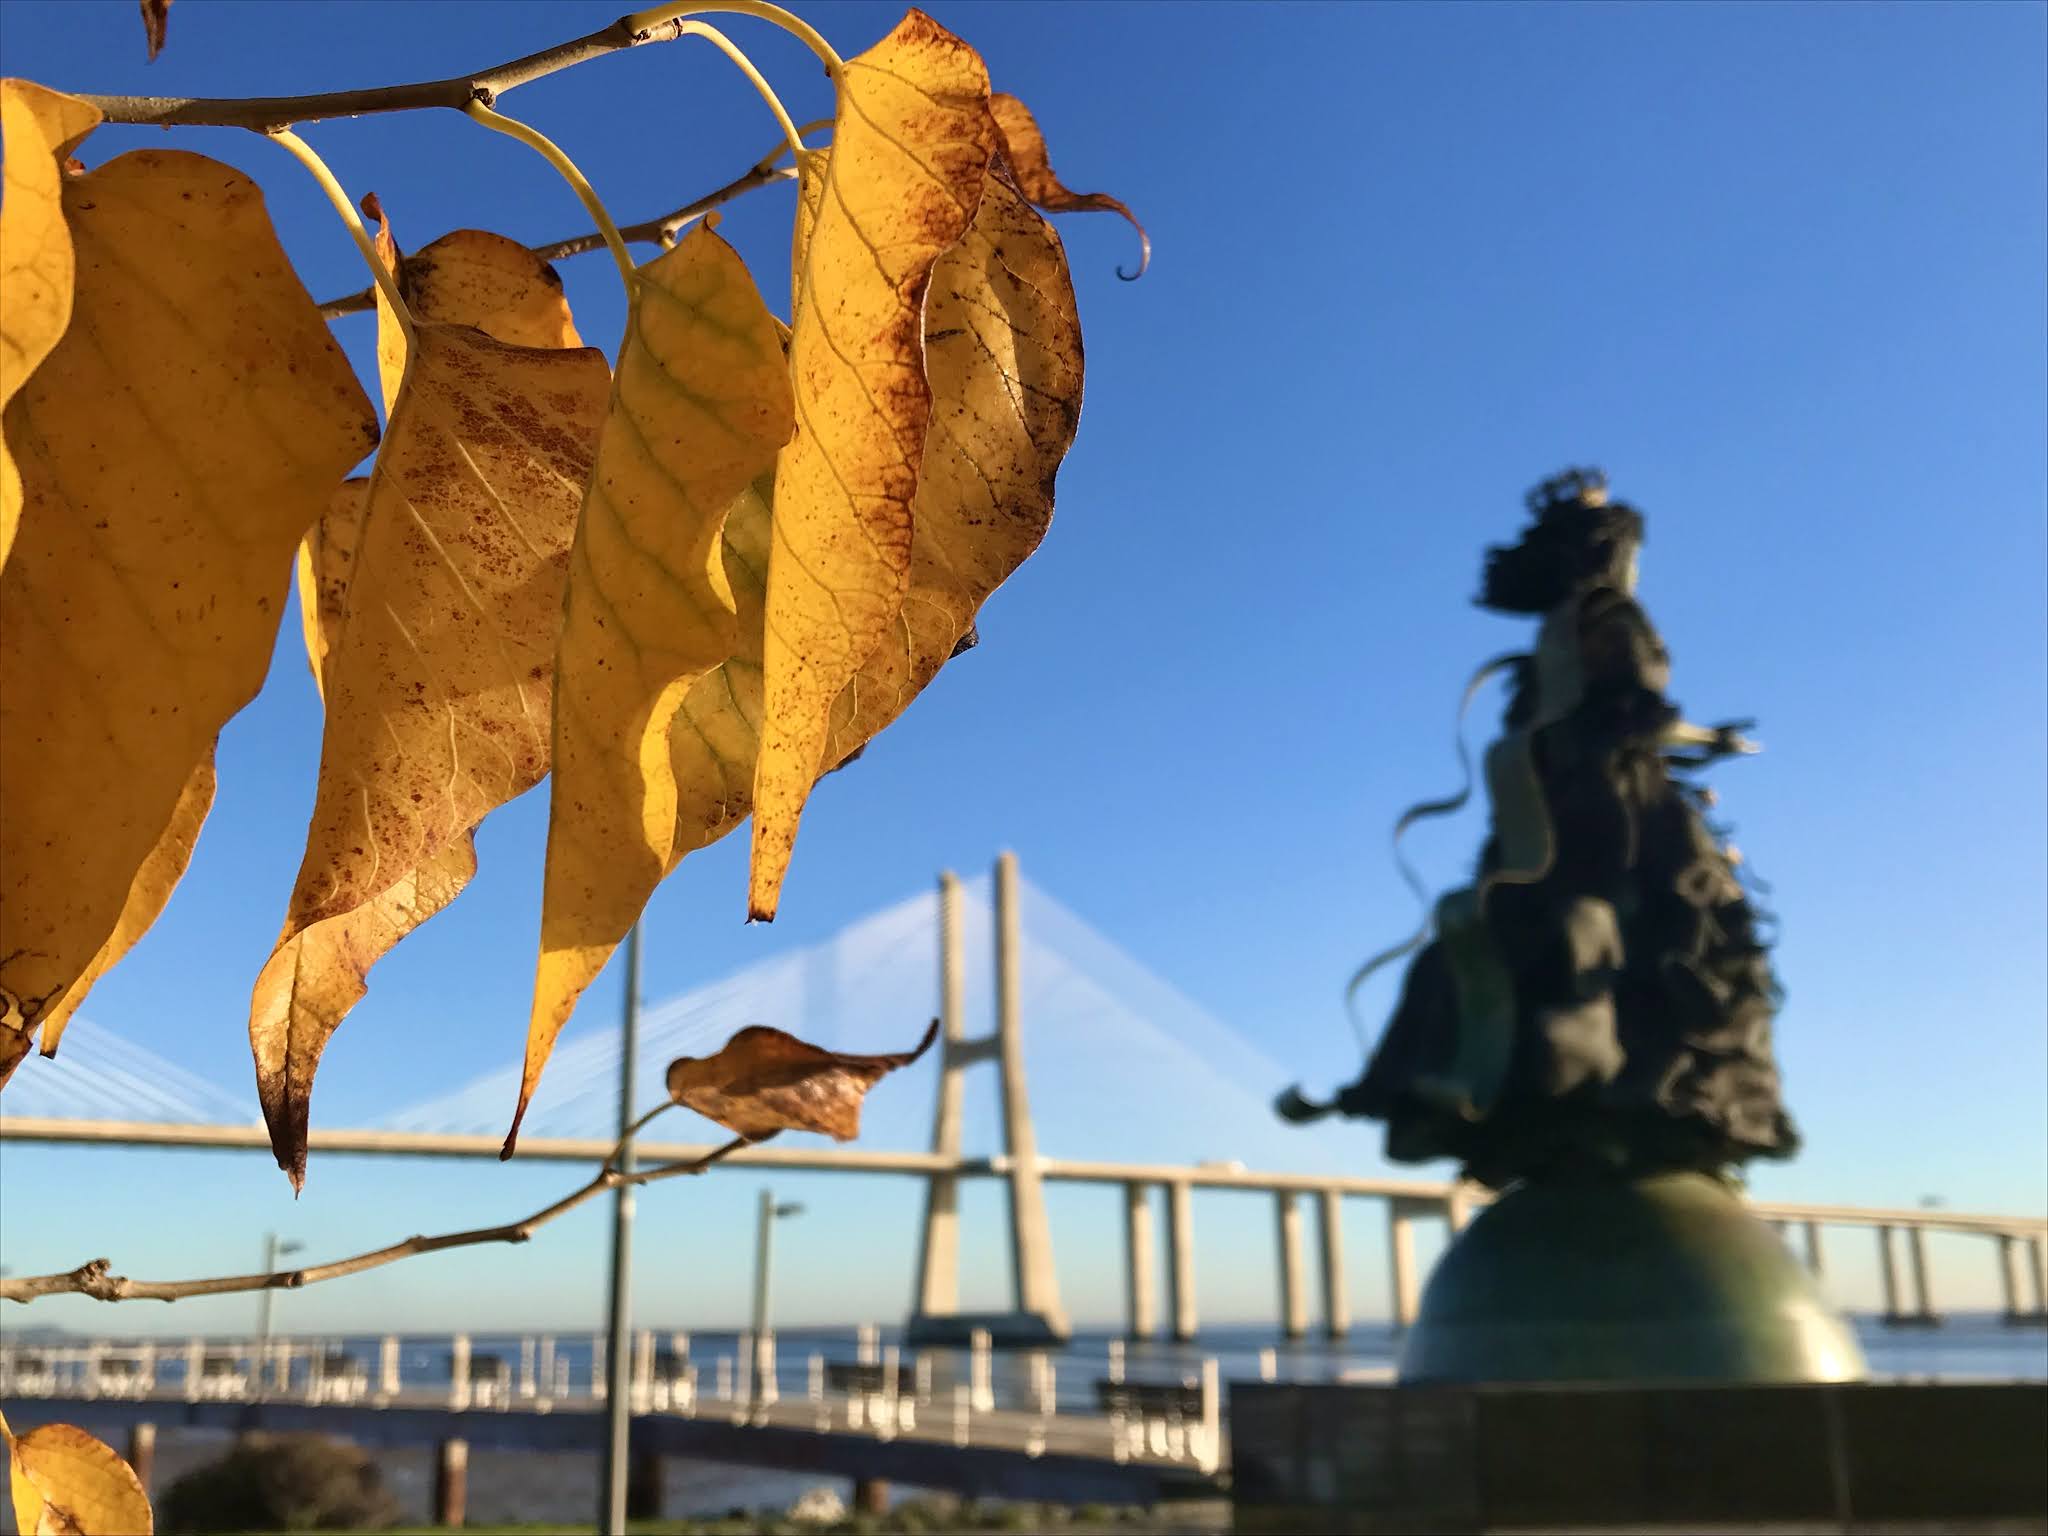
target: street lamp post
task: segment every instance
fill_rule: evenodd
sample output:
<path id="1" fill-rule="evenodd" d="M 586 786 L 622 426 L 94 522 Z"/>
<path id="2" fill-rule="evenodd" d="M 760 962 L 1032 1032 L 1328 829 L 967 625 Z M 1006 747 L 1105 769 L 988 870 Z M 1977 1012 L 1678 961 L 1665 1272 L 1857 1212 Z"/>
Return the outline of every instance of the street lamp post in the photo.
<path id="1" fill-rule="evenodd" d="M 607 1315 L 606 1418 L 598 1529 L 607 1536 L 621 1536 L 625 1529 L 630 1448 L 631 1389 L 630 1290 L 630 1258 L 635 1199 L 633 1185 L 620 1185 L 615 1192 Z M 641 930 L 636 922 L 625 940 L 618 1116 L 621 1140 L 616 1165 L 620 1172 L 630 1174 L 635 1166 L 630 1136 L 635 1117 L 635 1067 L 640 986 Z"/>
<path id="2" fill-rule="evenodd" d="M 258 1293 L 258 1358 L 256 1375 L 260 1386 L 271 1367 L 271 1350 L 275 1286 L 267 1286 Z M 302 1250 L 305 1245 L 300 1241 L 282 1240 L 275 1231 L 266 1232 L 262 1273 L 267 1275 L 276 1273 L 280 1257 Z"/>
<path id="3" fill-rule="evenodd" d="M 763 1188 L 759 1195 L 752 1323 L 753 1350 L 752 1393 L 755 1402 L 772 1401 L 776 1394 L 773 1389 L 774 1357 L 769 1332 L 769 1305 L 773 1225 L 776 1220 L 800 1214 L 804 1208 L 800 1202 L 776 1204 L 771 1190 Z"/>

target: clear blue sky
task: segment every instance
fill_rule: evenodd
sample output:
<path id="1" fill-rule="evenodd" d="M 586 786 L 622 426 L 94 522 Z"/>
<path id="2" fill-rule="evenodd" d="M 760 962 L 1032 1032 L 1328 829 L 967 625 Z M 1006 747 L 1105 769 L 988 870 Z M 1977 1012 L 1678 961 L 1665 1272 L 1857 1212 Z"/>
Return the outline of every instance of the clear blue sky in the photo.
<path id="1" fill-rule="evenodd" d="M 693 858 L 650 908 L 646 993 L 657 999 L 802 942 L 1014 846 L 1034 880 L 1312 1086 L 1357 1070 L 1337 998 L 1350 967 L 1413 919 L 1384 849 L 1392 816 L 1453 779 L 1448 723 L 1467 670 L 1527 635 L 1470 607 L 1483 544 L 1513 535 L 1525 487 L 1566 464 L 1598 462 L 1650 519 L 1642 595 L 1675 653 L 1674 695 L 1700 720 L 1755 715 L 1767 755 L 1720 771 L 1724 807 L 1783 919 L 1781 1057 L 1808 1152 L 1754 1182 L 1781 1197 L 2039 1210 L 2048 1202 L 2048 820 L 2045 143 L 2043 6 L 1255 6 L 939 4 L 932 5 L 1037 112 L 1068 183 L 1117 192 L 1149 223 L 1158 259 L 1143 283 L 1116 282 L 1133 240 L 1112 217 L 1064 218 L 1088 342 L 1088 402 L 1045 549 L 984 611 L 981 644 L 811 806 L 775 927 L 743 929 L 743 837 Z M 7 1150 L 0 1234 L 16 1271 L 66 1266 L 111 1248 L 124 1269 L 171 1274 L 243 1265 L 274 1223 L 333 1249 L 538 1204 L 562 1174 L 320 1161 L 297 1207 L 266 1159 Z M 132 0 L 0 5 L 0 69 L 61 88 L 182 94 L 281 94 L 455 74 L 603 25 L 622 3 L 178 3 L 166 56 L 146 67 Z M 269 691 L 222 738 L 220 802 L 170 914 L 86 1006 L 88 1016 L 243 1092 L 247 990 L 281 920 L 313 795 L 318 708 L 290 622 Z M 516 1056 L 530 981 L 546 806 L 535 793 L 485 825 L 477 884 L 382 965 L 323 1068 L 314 1123 L 355 1124 Z M 774 143 L 772 121 L 710 48 L 677 44 L 598 61 L 505 98 L 577 157 L 621 219 L 662 212 L 734 175 Z M 538 242 L 585 227 L 571 195 L 531 153 L 444 112 L 309 127 L 350 192 L 377 191 L 407 246 L 471 225 Z M 419 1327 L 473 1315 L 454 1287 L 510 1284 L 551 1322 L 596 1314 L 595 1214 L 550 1244 L 331 1286 L 288 1302 L 301 1324 L 361 1322 L 402 1296 Z M 747 1180 L 651 1197 L 641 1281 L 679 1321 L 728 1321 L 742 1309 Z M 363 285 L 353 246 L 284 152 L 237 131 L 100 130 L 84 158 L 170 141 L 252 171 L 316 297 Z M 784 1273 L 791 1314 L 895 1316 L 908 1277 L 911 1193 L 840 1188 L 891 1254 L 863 1278 L 835 1271 L 823 1223 Z M 725 225 L 780 306 L 791 196 L 777 187 L 734 206 Z M 830 108 L 809 56 L 765 26 L 730 22 L 802 118 Z M 1204 1288 L 1226 1314 L 1268 1306 L 1266 1213 L 1247 1256 L 1205 1255 Z M 615 274 L 597 254 L 563 266 L 584 335 L 609 348 L 623 319 Z M 1101 1276 L 1074 1311 L 1112 1314 L 1108 1205 L 1082 1212 L 1062 1265 Z M 882 36 L 900 12 L 861 2 L 811 12 L 844 53 Z M 1455 880 L 1480 835 L 1471 820 L 1416 839 L 1432 880 Z M 227 1303 L 130 1326 L 239 1326 Z M 1989 1298 L 1990 1260 L 1962 1252 L 1957 1282 Z M 601 981 L 577 1030 L 610 1020 L 616 983 Z M 923 1121 L 926 1084 L 874 1106 Z M 33 1319 L 112 1326 L 81 1303 Z M 369 321 L 336 328 L 367 363 Z"/>

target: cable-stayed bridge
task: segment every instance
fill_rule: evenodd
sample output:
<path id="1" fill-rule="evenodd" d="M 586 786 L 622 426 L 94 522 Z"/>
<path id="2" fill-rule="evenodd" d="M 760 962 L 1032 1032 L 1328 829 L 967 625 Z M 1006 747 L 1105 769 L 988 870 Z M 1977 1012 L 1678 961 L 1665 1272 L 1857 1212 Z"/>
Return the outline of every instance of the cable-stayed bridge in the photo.
<path id="1" fill-rule="evenodd" d="M 918 1178 L 928 1191 L 907 1308 L 913 1335 L 947 1340 L 981 1327 L 1022 1342 L 1065 1332 L 1042 1190 L 1053 1181 L 1122 1187 L 1125 1321 L 1132 1336 L 1196 1336 L 1194 1193 L 1205 1188 L 1265 1192 L 1274 1203 L 1275 1312 L 1288 1335 L 1349 1329 L 1342 1214 L 1347 1201 L 1377 1201 L 1385 1213 L 1390 1312 L 1397 1327 L 1413 1319 L 1420 1291 L 1415 1223 L 1460 1227 L 1481 1197 L 1462 1185 L 1303 1168 L 1334 1144 L 1281 1126 L 1266 1107 L 1289 1075 L 1252 1044 L 1151 973 L 1054 898 L 1022 879 L 1007 857 L 989 877 L 953 880 L 859 920 L 824 941 L 755 963 L 640 1013 L 636 1079 L 653 1086 L 674 1056 L 707 1054 L 744 1023 L 769 1021 L 829 1047 L 868 1051 L 907 1042 L 935 1011 L 945 1020 L 931 1132 L 872 1115 L 861 1143 L 847 1148 L 779 1142 L 733 1156 L 732 1165 Z M 86 1018 L 72 1024 L 59 1059 L 26 1063 L 0 1100 L 0 1139 L 253 1149 L 266 1146 L 252 1092 L 211 1083 Z M 1990 1244 L 2009 1316 L 2042 1312 L 2047 1225 L 2036 1218 L 1958 1212 L 1758 1203 L 1759 1214 L 1800 1231 L 1807 1260 L 1819 1269 L 1825 1227 L 1874 1230 L 1886 1315 L 1907 1322 L 1936 1316 L 1925 1243 L 1929 1232 L 1968 1233 Z M 311 1144 L 322 1152 L 495 1157 L 520 1076 L 518 1060 L 351 1128 L 315 1130 Z M 616 1028 L 598 1024 L 565 1037 L 528 1113 L 520 1159 L 596 1162 L 614 1143 L 621 1048 Z M 993 1179 L 1006 1188 L 1012 1307 L 1005 1315 L 959 1316 L 960 1181 Z M 644 1141 L 643 1159 L 687 1159 L 709 1145 Z M 1318 1253 L 1311 1269 L 1303 1204 L 1313 1207 Z"/>

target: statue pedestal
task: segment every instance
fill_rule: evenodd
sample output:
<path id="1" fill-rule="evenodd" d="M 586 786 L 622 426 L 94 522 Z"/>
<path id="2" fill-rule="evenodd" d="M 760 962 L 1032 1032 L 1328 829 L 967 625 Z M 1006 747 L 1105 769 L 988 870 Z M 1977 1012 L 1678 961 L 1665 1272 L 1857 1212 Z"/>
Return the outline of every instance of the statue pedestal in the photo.
<path id="1" fill-rule="evenodd" d="M 1700 1173 L 1668 1173 L 1636 1178 L 1590 1176 L 1517 1185 L 1481 1213 L 1448 1249 L 1433 1273 L 1399 1357 L 1402 1384 L 1502 1382 L 1833 1382 L 1862 1380 L 1866 1366 L 1849 1328 L 1822 1297 L 1812 1277 L 1770 1228 L 1747 1211 L 1728 1185 Z"/>

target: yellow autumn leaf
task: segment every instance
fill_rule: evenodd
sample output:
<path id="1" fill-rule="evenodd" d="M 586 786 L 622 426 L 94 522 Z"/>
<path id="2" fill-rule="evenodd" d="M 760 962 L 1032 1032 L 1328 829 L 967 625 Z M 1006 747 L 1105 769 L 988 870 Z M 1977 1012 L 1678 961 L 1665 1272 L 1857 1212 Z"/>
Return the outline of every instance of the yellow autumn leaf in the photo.
<path id="1" fill-rule="evenodd" d="M 160 916 L 190 862 L 201 827 L 211 807 L 216 789 L 214 754 L 210 749 L 182 789 L 168 824 L 136 874 L 114 930 L 76 982 L 43 1013 L 40 1051 L 47 1057 L 55 1057 L 65 1025 L 96 981 L 125 955 Z M 0 1083 L 4 1083 L 5 1071 L 0 1069 Z"/>
<path id="2" fill-rule="evenodd" d="M 63 336 L 72 315 L 75 265 L 73 243 L 62 209 L 63 162 L 79 141 L 101 121 L 101 113 L 87 103 L 24 80 L 0 78 L 0 145 L 4 145 L 4 163 L 0 163 L 0 294 L 0 411 Z M 14 539 L 23 499 L 21 477 L 10 446 L 0 437 L 0 567 L 5 564 Z"/>
<path id="3" fill-rule="evenodd" d="M 1130 223 L 1141 241 L 1141 260 L 1135 272 L 1125 273 L 1119 267 L 1118 276 L 1130 281 L 1144 275 L 1152 254 L 1149 234 L 1124 202 L 1106 193 L 1076 193 L 1066 188 L 1052 171 L 1042 131 L 1028 108 L 1016 96 L 996 92 L 991 98 L 991 110 L 999 137 L 999 150 L 1020 191 L 1034 205 L 1053 212 L 1103 211 L 1116 213 Z"/>
<path id="4" fill-rule="evenodd" d="M 488 812 L 535 785 L 548 771 L 551 671 L 570 542 L 609 389 L 610 373 L 601 352 L 510 347 L 470 327 L 423 323 L 373 474 L 339 636 L 320 667 L 327 707 L 319 784 L 305 855 L 278 945 L 256 982 L 249 1021 L 260 1095 L 280 1166 L 302 1183 L 310 1084 L 328 1037 L 367 989 L 367 970 L 401 938 L 451 901 L 475 871 L 473 830 Z"/>
<path id="5" fill-rule="evenodd" d="M 62 197 L 76 256 L 72 326 L 5 408 L 4 431 L 23 477 L 23 515 L 0 584 L 0 1017 L 26 1031 L 81 978 L 121 922 L 136 880 L 223 723 L 257 692 L 269 662 L 296 545 L 345 471 L 376 439 L 372 408 L 281 251 L 254 182 L 217 161 L 181 152 L 137 151 L 63 184 Z"/>
<path id="6" fill-rule="evenodd" d="M 914 9 L 886 39 L 844 66 L 831 153 L 800 156 L 800 195 L 808 212 L 799 222 L 790 360 L 799 430 L 777 465 L 766 609 L 765 718 L 756 776 L 749 910 L 755 918 L 772 919 L 805 800 L 820 768 L 833 703 L 898 617 L 909 575 L 913 500 L 930 408 L 920 325 L 932 265 L 964 233 L 976 210 L 994 145 L 986 68 L 974 49 Z"/>
<path id="7" fill-rule="evenodd" d="M 0 1416 L 0 1439 L 6 1446 L 15 1523 L 23 1536 L 151 1536 L 154 1520 L 145 1491 L 131 1467 L 107 1445 L 73 1425 L 43 1425 L 16 1436 L 10 1433 L 4 1418 Z"/>
<path id="8" fill-rule="evenodd" d="M 724 526 L 723 552 L 727 581 L 735 601 L 737 640 L 734 654 L 687 691 L 669 729 L 669 747 L 676 794 L 676 827 L 670 850 L 670 873 L 686 855 L 721 839 L 750 815 L 762 709 L 763 616 L 773 491 L 772 477 L 765 477 L 736 498 Z"/>
<path id="9" fill-rule="evenodd" d="M 533 348 L 568 348 L 582 345 L 555 268 L 526 247 L 503 236 L 479 230 L 457 230 L 402 259 L 380 204 L 373 195 L 363 203 L 379 227 L 375 240 L 379 255 L 397 271 L 401 294 L 415 320 L 474 326 L 500 342 Z M 363 516 L 367 478 L 346 481 L 298 552 L 297 583 L 309 660 L 318 684 L 324 658 L 338 633 Z M 403 332 L 380 291 L 377 295 L 379 381 L 388 412 L 402 380 L 405 358 Z"/>
<path id="10" fill-rule="evenodd" d="M 297 594 L 308 657 L 315 683 L 324 697 L 324 662 L 338 640 L 346 608 L 347 591 L 361 537 L 369 483 L 367 476 L 346 480 L 333 496 L 327 510 L 301 543 L 296 562 Z"/>
<path id="11" fill-rule="evenodd" d="M 982 603 L 1035 548 L 1049 523 L 1055 472 L 1075 433 L 1082 390 L 1081 337 L 1072 286 L 1059 238 L 1007 182 L 994 173 L 967 236 L 940 261 L 931 281 L 924 336 L 934 405 L 915 505 L 910 588 L 896 625 L 835 702 L 824 764 L 836 768 L 896 717 L 956 651 Z M 768 531 L 763 487 L 738 500 L 726 522 L 726 571 L 735 599 L 742 643 L 732 658 L 689 690 L 670 730 L 670 750 L 678 794 L 678 821 L 670 864 L 725 835 L 747 817 L 762 714 L 762 608 Z"/>
<path id="12" fill-rule="evenodd" d="M 724 570 L 722 529 L 733 498 L 772 466 L 794 427 L 789 374 L 775 323 L 738 254 L 705 224 L 638 271 L 610 407 L 574 544 L 556 670 L 552 792 L 541 937 L 521 1092 L 506 1145 L 508 1153 L 543 1067 L 576 1002 L 638 915 L 669 865 L 678 796 L 667 747 L 669 724 L 686 689 L 732 654 L 737 642 L 734 601 Z"/>
<path id="13" fill-rule="evenodd" d="M 508 344 L 536 348 L 572 348 L 582 346 L 558 274 L 552 265 L 513 239 L 485 231 L 465 229 L 447 234 L 403 259 L 397 269 L 401 294 L 414 316 L 452 324 L 469 324 Z"/>

